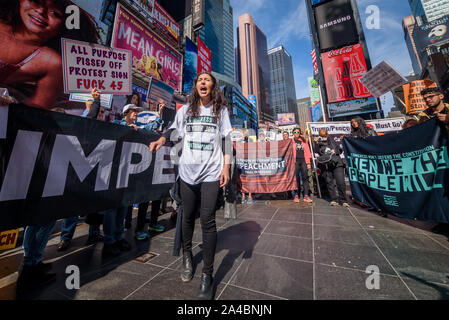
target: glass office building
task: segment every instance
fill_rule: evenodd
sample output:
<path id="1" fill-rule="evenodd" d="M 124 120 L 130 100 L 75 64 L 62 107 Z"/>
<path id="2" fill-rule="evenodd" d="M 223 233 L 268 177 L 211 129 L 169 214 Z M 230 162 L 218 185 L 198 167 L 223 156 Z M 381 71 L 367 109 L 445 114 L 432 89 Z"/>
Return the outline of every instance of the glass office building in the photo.
<path id="1" fill-rule="evenodd" d="M 275 119 L 277 119 L 277 114 L 284 113 L 295 113 L 295 119 L 298 123 L 298 110 L 296 106 L 296 94 L 291 55 L 287 51 L 283 46 L 279 46 L 268 50 L 268 56 L 270 65 L 271 91 L 271 99 L 272 105 L 275 115 Z"/>
<path id="2" fill-rule="evenodd" d="M 212 57 L 212 70 L 216 72 L 235 79 L 234 62 L 234 45 L 233 22 L 233 11 L 229 0 L 206 0 L 205 17 L 205 23 L 199 32 L 199 37 L 211 51 Z"/>
<path id="3" fill-rule="evenodd" d="M 244 128 L 257 130 L 258 126 L 257 115 L 257 110 L 243 95 L 237 88 L 233 86 L 228 85 L 221 88 L 229 104 L 230 109 L 230 113 L 231 123 L 233 128 L 238 129 Z"/>

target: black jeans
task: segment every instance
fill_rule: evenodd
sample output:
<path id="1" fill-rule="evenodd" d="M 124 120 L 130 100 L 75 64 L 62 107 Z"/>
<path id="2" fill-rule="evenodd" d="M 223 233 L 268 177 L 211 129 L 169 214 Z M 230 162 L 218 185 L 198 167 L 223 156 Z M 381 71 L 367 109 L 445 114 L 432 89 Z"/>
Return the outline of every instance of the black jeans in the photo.
<path id="1" fill-rule="evenodd" d="M 309 181 L 307 165 L 304 159 L 298 160 L 297 158 L 295 165 L 295 173 L 297 184 L 298 189 L 297 193 L 300 198 L 301 193 L 300 180 L 300 172 L 302 176 L 302 178 L 304 196 L 309 196 Z"/>
<path id="2" fill-rule="evenodd" d="M 340 203 L 347 202 L 346 195 L 346 187 L 344 177 L 344 167 L 338 167 L 330 168 L 324 171 L 324 176 L 326 183 L 327 189 L 332 201 L 336 201 Z M 335 191 L 334 178 L 337 186 L 338 196 Z"/>
<path id="3" fill-rule="evenodd" d="M 209 275 L 213 274 L 213 266 L 217 240 L 217 232 L 215 219 L 216 205 L 219 188 L 219 181 L 213 182 L 206 182 L 195 185 L 188 184 L 181 180 L 180 188 L 183 208 L 182 221 L 182 231 L 183 251 L 190 251 L 192 248 L 192 241 L 195 223 L 195 214 L 200 206 L 200 219 L 202 231 L 203 251 L 204 266 L 202 272 Z"/>
<path id="4" fill-rule="evenodd" d="M 137 220 L 136 231 L 143 231 L 145 224 L 146 215 L 148 210 L 149 204 L 149 202 L 143 202 L 145 203 L 140 203 L 138 209 L 138 215 Z M 155 200 L 157 201 L 152 201 L 151 207 L 150 226 L 153 226 L 157 224 L 158 217 L 161 204 L 161 200 Z"/>

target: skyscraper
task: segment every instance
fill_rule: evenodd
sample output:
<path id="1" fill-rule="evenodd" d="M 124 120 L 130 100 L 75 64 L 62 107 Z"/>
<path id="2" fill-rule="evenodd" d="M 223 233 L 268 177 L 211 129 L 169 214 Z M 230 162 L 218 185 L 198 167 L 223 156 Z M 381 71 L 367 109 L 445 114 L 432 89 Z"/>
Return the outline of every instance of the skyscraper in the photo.
<path id="1" fill-rule="evenodd" d="M 298 123 L 298 109 L 296 105 L 296 95 L 293 71 L 292 60 L 291 56 L 283 46 L 279 46 L 268 50 L 268 54 L 271 73 L 270 72 L 271 84 L 271 100 L 273 109 L 275 114 L 274 116 L 277 120 L 277 114 L 282 113 L 295 113 L 295 119 Z"/>
<path id="2" fill-rule="evenodd" d="M 310 97 L 306 97 L 308 98 L 297 99 L 296 101 L 297 105 L 297 112 L 299 115 L 298 119 L 296 120 L 299 124 L 301 128 L 304 132 L 307 127 L 306 124 L 307 122 L 311 122 L 311 117 L 310 108 L 311 104 Z"/>
<path id="3" fill-rule="evenodd" d="M 242 87 L 242 93 L 247 99 L 249 95 L 255 95 L 257 106 L 259 123 L 263 123 L 268 121 L 274 123 L 273 111 L 271 106 L 270 89 L 270 67 L 268 57 L 266 36 L 254 22 L 253 18 L 249 14 L 245 14 L 239 17 L 239 26 L 237 31 L 240 72 L 240 79 Z"/>
<path id="4" fill-rule="evenodd" d="M 205 21 L 204 26 L 200 29 L 199 34 L 200 39 L 204 42 L 211 51 L 212 55 L 212 71 L 219 73 L 231 78 L 235 79 L 234 66 L 234 48 L 233 19 L 233 11 L 229 0 L 205 0 Z"/>
<path id="5" fill-rule="evenodd" d="M 413 32 L 415 28 L 415 19 L 413 15 L 405 17 L 402 24 L 404 33 L 404 37 L 409 53 L 411 60 L 414 73 L 418 75 L 421 74 L 422 69 L 422 65 L 419 52 L 420 50 L 417 45 L 413 36 Z"/>
<path id="6" fill-rule="evenodd" d="M 415 17 L 419 17 L 424 16 L 424 22 L 430 22 L 434 20 L 438 19 L 444 16 L 449 15 L 449 1 L 445 0 L 409 0 L 409 4 L 413 14 Z"/>

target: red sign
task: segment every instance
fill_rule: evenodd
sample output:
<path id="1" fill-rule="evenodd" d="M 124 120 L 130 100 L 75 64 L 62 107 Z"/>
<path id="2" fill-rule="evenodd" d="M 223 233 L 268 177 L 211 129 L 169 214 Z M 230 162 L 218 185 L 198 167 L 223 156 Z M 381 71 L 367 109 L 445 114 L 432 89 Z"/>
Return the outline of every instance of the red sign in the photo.
<path id="1" fill-rule="evenodd" d="M 167 34 L 178 46 L 179 42 L 180 26 L 161 6 L 158 2 L 154 3 L 153 17 L 155 21 L 155 25 L 163 32 Z"/>
<path id="2" fill-rule="evenodd" d="M 198 53 L 197 74 L 199 74 L 203 72 L 209 72 L 209 74 L 212 70 L 211 65 L 211 52 L 209 48 L 198 38 Z"/>
<path id="3" fill-rule="evenodd" d="M 258 193 L 278 193 L 297 189 L 297 184 L 295 176 L 295 163 L 294 146 L 292 138 L 287 140 L 268 142 L 249 143 L 237 142 L 234 145 L 236 152 L 236 165 L 239 173 L 237 183 L 239 191 L 243 192 Z"/>
<path id="4" fill-rule="evenodd" d="M 367 73 L 367 69 L 362 47 L 361 44 L 354 45 L 331 51 L 321 54 L 328 98 L 328 103 L 371 97 L 371 95 L 367 88 L 363 86 L 359 79 Z"/>

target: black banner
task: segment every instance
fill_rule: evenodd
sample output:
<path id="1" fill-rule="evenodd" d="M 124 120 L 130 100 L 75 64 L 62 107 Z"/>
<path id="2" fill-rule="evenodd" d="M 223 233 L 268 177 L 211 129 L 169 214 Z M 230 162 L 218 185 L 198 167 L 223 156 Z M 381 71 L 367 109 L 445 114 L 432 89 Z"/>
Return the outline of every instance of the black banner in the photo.
<path id="1" fill-rule="evenodd" d="M 414 31 L 419 42 L 421 50 L 422 51 L 426 50 L 427 47 L 434 45 L 440 44 L 444 42 L 449 39 L 449 16 L 445 16 L 427 23 L 420 26 L 416 26 Z"/>
<path id="2" fill-rule="evenodd" d="M 160 199 L 174 183 L 175 176 L 170 156 L 170 148 L 165 146 L 153 155 L 149 150 L 148 145 L 159 137 L 158 135 L 139 132 L 130 127 L 19 105 L 11 105 L 7 107 L 0 107 L 0 128 L 7 126 L 6 134 L 0 132 L 0 231 L 36 224 L 67 217 L 85 214 L 147 201 Z"/>
<path id="3" fill-rule="evenodd" d="M 449 223 L 449 172 L 448 135 L 444 125 L 435 118 L 399 132 L 377 137 L 369 137 L 365 139 L 343 138 L 343 144 L 352 193 L 355 199 L 376 208 L 403 218 Z"/>

